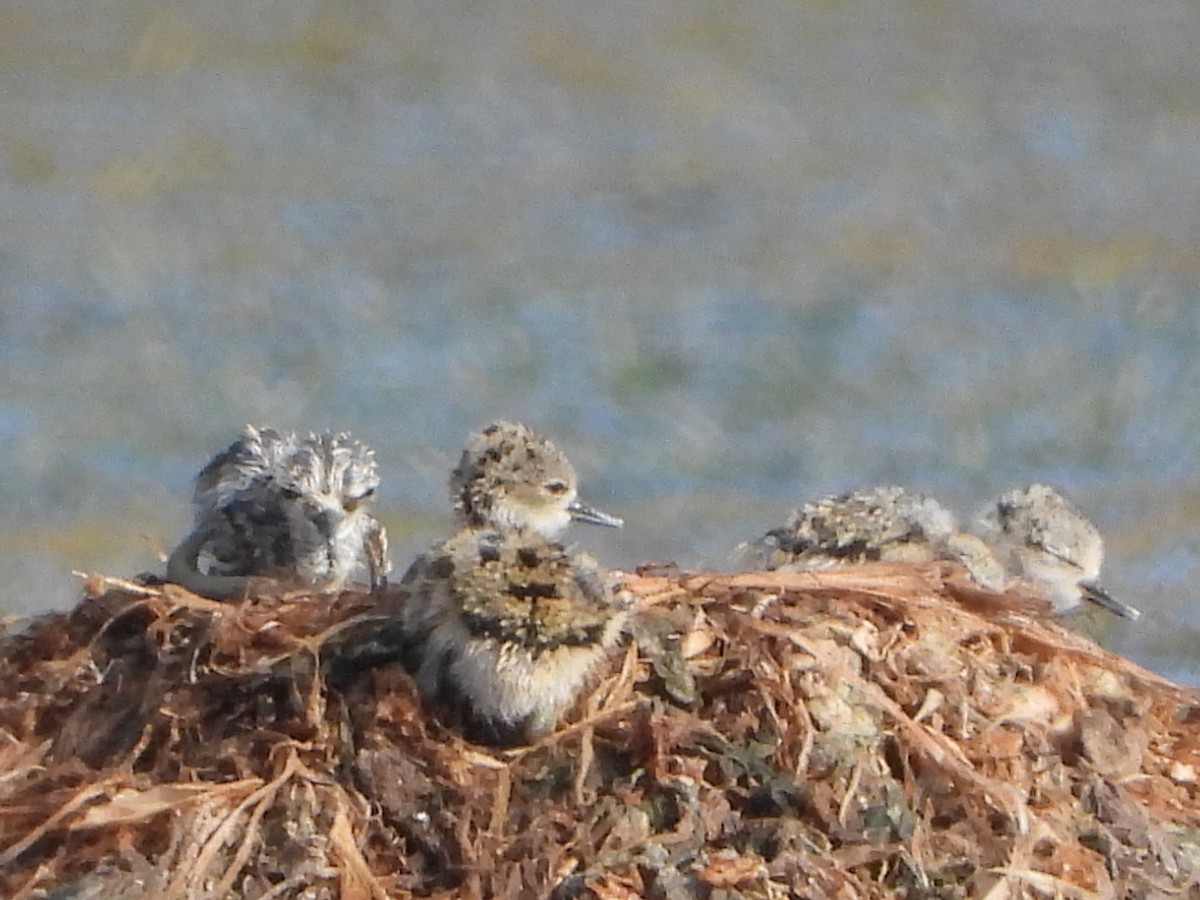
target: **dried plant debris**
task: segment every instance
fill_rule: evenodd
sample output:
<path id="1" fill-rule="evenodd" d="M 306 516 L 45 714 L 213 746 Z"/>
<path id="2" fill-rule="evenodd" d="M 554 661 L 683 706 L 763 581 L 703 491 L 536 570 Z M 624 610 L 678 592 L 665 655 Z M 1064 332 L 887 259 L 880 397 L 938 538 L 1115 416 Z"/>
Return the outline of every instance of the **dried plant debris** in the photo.
<path id="1" fill-rule="evenodd" d="M 177 897 L 182 898 L 588 897 L 593 898 L 876 897 L 1185 897 L 1200 893 L 1200 711 L 1196 696 L 1072 634 L 1037 597 L 981 592 L 959 567 L 938 563 L 865 565 L 826 572 L 629 574 L 620 585 L 637 603 L 629 632 L 556 731 L 528 745 L 504 750 L 467 741 L 452 711 L 421 703 L 410 674 L 387 652 L 392 618 L 406 600 L 402 587 L 369 594 L 259 596 L 240 603 L 216 603 L 181 590 L 91 577 L 88 596 L 72 612 L 39 617 L 0 635 L 0 895 L 9 898 Z"/>

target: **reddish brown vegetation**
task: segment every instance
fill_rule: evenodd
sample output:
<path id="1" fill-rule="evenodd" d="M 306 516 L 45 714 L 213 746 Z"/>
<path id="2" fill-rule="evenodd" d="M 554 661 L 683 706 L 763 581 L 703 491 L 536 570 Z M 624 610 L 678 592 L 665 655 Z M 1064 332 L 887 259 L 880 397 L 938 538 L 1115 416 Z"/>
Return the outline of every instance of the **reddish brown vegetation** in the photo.
<path id="1" fill-rule="evenodd" d="M 79 896 L 382 898 L 396 896 L 784 897 L 1185 896 L 1200 889 L 1200 708 L 1194 695 L 1104 651 L 1048 617 L 1037 599 L 984 594 L 949 566 L 868 566 L 827 573 L 628 575 L 622 585 L 639 601 L 639 634 L 558 732 L 534 746 L 505 751 L 469 743 L 436 709 L 423 710 L 408 676 L 382 652 L 367 662 L 350 660 L 370 635 L 387 634 L 379 607 L 403 596 L 262 597 L 234 605 L 207 601 L 170 586 L 148 589 L 97 578 L 73 612 L 40 617 L 0 639 L 0 896 L 23 899 L 71 883 Z"/>

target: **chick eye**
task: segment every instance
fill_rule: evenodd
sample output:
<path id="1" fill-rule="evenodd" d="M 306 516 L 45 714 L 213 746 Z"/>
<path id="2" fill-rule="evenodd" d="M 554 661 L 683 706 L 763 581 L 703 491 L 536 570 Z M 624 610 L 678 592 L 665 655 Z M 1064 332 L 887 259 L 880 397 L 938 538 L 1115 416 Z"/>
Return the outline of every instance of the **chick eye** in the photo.
<path id="1" fill-rule="evenodd" d="M 557 495 L 561 495 L 567 491 L 567 483 L 556 480 L 547 482 L 544 485 L 545 489 L 552 494 Z"/>
<path id="2" fill-rule="evenodd" d="M 348 510 L 352 510 L 360 506 L 375 494 L 375 488 L 369 488 L 359 495 L 352 497 L 346 499 L 343 504 L 344 508 Z"/>
<path id="3" fill-rule="evenodd" d="M 282 487 L 279 492 L 283 498 L 290 500 L 295 500 L 300 498 L 301 492 L 295 488 L 287 487 Z"/>

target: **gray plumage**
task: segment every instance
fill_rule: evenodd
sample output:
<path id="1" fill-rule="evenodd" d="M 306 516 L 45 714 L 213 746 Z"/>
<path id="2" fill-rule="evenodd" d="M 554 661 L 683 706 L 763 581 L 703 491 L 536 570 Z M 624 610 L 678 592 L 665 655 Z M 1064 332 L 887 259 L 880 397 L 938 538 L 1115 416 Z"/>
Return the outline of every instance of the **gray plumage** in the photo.
<path id="1" fill-rule="evenodd" d="M 1070 612 L 1085 602 L 1091 602 L 1125 618 L 1138 619 L 1140 611 L 1113 598 L 1099 586 L 1098 580 L 1104 557 L 1103 539 L 1097 527 L 1069 500 L 1053 487 L 1042 483 L 1035 483 L 1023 488 L 1012 489 L 999 497 L 985 521 L 996 535 L 996 544 L 1005 554 L 1013 570 L 1037 584 L 1044 592 L 1058 614 Z"/>
<path id="2" fill-rule="evenodd" d="M 366 569 L 371 586 L 383 583 L 390 569 L 385 528 L 366 510 L 380 482 L 373 451 L 344 433 L 311 434 L 306 438 L 273 429 L 247 426 L 240 438 L 216 456 L 199 472 L 194 485 L 194 528 L 169 557 L 167 577 L 202 595 L 223 599 L 245 594 L 254 579 L 274 579 L 285 585 L 326 592 L 343 589 L 359 567 Z"/>

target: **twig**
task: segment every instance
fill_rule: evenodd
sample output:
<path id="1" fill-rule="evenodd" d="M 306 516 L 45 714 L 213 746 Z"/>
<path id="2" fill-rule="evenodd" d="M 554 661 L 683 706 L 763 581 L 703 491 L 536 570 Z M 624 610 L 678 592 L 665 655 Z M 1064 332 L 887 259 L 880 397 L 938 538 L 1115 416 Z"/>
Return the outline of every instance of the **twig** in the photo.
<path id="1" fill-rule="evenodd" d="M 0 868 L 12 862 L 42 837 L 48 833 L 74 812 L 93 800 L 106 794 L 119 779 L 110 778 L 80 791 L 40 825 L 19 841 L 0 854 Z"/>
<path id="2" fill-rule="evenodd" d="M 121 591 L 144 597 L 161 596 L 162 590 L 154 588 L 117 577 L 107 576 L 100 573 L 89 573 L 72 569 L 70 574 L 82 580 L 89 594 L 99 595 L 101 591 L 92 589 L 95 584 L 105 588 L 115 588 Z"/>

